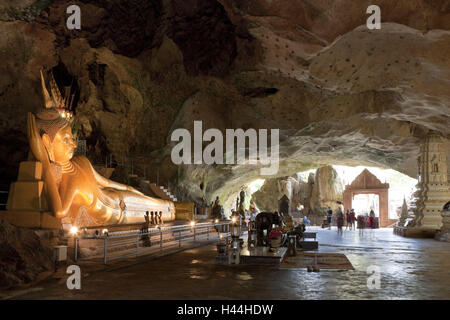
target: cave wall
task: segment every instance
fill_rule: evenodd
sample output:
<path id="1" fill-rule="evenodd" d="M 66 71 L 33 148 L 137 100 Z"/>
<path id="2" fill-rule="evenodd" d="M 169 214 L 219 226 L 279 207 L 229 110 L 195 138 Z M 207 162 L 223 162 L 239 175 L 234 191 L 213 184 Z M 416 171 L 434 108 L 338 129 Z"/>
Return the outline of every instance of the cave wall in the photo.
<path id="1" fill-rule="evenodd" d="M 39 275 L 47 271 L 51 271 L 53 267 L 53 251 L 48 242 L 38 236 L 33 230 L 15 227 L 4 220 L 0 218 L 0 288 L 5 289 L 11 287 L 15 287 L 32 282 L 38 279 Z"/>
<path id="2" fill-rule="evenodd" d="M 127 167 L 117 179 L 126 180 L 132 162 L 134 172 L 153 181 L 159 176 L 160 184 L 168 185 L 180 200 L 199 200 L 205 196 L 209 202 L 219 195 L 230 208 L 236 194 L 251 181 L 260 177 L 258 165 L 174 165 L 170 159 L 170 133 L 177 128 L 192 128 L 193 120 L 203 120 L 203 129 L 212 128 L 280 128 L 280 170 L 274 178 L 290 176 L 296 172 L 331 164 L 376 166 L 394 169 L 415 177 L 417 169 L 416 157 L 419 143 L 430 129 L 449 137 L 450 97 L 447 84 L 450 79 L 450 18 L 450 7 L 446 1 L 397 1 L 394 7 L 390 1 L 381 1 L 382 31 L 369 31 L 363 26 L 369 1 L 339 0 L 330 7 L 328 1 L 298 1 L 286 0 L 274 2 L 221 0 L 101 1 L 61 1 L 41 1 L 38 6 L 28 1 L 18 1 L 10 11 L 11 2 L 0 6 L 0 104 L 4 114 L 0 121 L 1 147 L 0 160 L 2 181 L 8 183 L 16 178 L 18 162 L 26 159 L 27 149 L 25 126 L 26 112 L 38 110 L 42 105 L 38 70 L 62 65 L 76 80 L 80 90 L 74 129 L 79 139 L 87 140 L 88 156 L 97 165 L 109 157 Z M 65 28 L 65 9 L 69 2 L 80 6 L 83 13 L 81 31 L 70 31 Z"/>
<path id="3" fill-rule="evenodd" d="M 300 205 L 304 206 L 304 212 L 308 213 L 310 208 L 315 214 L 322 213 L 329 205 L 334 211 L 338 206 L 336 201 L 343 201 L 343 191 L 344 187 L 343 183 L 332 166 L 324 166 L 316 170 L 315 173 L 311 173 L 305 182 L 299 174 L 293 176 L 270 179 L 266 180 L 260 190 L 256 191 L 253 195 L 256 204 L 259 209 L 263 211 L 274 211 L 278 210 L 278 200 L 285 194 L 290 200 L 290 211 L 299 211 Z"/>

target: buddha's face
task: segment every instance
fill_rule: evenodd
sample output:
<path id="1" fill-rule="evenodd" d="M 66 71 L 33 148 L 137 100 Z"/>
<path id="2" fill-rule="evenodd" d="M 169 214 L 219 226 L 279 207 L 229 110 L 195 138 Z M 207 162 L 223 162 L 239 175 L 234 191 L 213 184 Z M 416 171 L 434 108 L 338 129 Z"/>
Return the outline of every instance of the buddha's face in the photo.
<path id="1" fill-rule="evenodd" d="M 54 162 L 62 164 L 68 162 L 72 158 L 76 145 L 73 138 L 72 131 L 70 125 L 68 125 L 63 128 L 59 130 L 52 141 L 47 137 L 43 136 L 43 140 L 46 147 Z"/>
<path id="2" fill-rule="evenodd" d="M 73 138 L 71 127 L 68 125 L 62 129 L 58 131 L 52 143 L 53 147 L 54 157 L 56 163 L 63 163 L 68 161 L 72 158 L 76 145 Z"/>

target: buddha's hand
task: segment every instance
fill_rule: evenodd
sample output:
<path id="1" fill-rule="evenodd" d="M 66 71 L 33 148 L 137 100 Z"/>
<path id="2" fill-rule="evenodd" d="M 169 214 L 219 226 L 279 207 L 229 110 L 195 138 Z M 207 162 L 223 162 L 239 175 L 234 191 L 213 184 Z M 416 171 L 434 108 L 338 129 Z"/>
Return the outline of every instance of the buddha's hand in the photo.
<path id="1" fill-rule="evenodd" d="M 44 165 L 49 165 L 49 160 L 48 155 L 38 131 L 36 124 L 34 115 L 29 111 L 27 119 L 27 133 L 30 146 L 33 154 L 37 159 L 39 161 Z"/>

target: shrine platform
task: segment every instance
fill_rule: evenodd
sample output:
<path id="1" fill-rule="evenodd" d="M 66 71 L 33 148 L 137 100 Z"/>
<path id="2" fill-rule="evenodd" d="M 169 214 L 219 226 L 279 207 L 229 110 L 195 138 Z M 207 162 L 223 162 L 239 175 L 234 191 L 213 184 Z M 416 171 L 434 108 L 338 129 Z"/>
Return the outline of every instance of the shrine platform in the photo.
<path id="1" fill-rule="evenodd" d="M 412 238 L 433 238 L 437 235 L 438 230 L 430 228 L 414 227 L 407 227 L 395 226 L 393 229 L 393 233 L 400 236 Z"/>

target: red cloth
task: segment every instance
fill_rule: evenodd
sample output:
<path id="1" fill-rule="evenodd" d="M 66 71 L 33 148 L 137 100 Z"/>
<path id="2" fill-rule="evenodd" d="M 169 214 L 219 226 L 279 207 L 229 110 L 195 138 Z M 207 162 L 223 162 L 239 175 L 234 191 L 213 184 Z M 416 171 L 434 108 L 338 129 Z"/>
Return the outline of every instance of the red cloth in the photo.
<path id="1" fill-rule="evenodd" d="M 282 232 L 280 230 L 274 229 L 269 233 L 269 238 L 273 239 L 276 238 L 280 238 L 282 236 Z"/>

